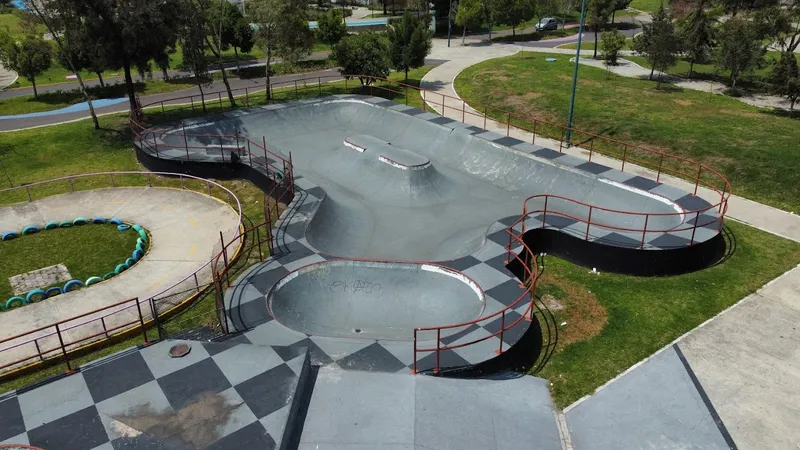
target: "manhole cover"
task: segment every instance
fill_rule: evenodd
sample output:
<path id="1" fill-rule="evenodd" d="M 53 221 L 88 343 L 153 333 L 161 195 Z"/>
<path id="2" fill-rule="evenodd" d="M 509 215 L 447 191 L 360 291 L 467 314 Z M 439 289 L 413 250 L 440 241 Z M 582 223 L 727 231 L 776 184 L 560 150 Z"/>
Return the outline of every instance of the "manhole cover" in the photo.
<path id="1" fill-rule="evenodd" d="M 169 356 L 173 358 L 179 358 L 184 356 L 188 354 L 191 350 L 191 346 L 187 344 L 183 343 L 181 344 L 177 344 L 172 346 L 169 350 Z"/>
<path id="2" fill-rule="evenodd" d="M 359 328 L 355 328 L 353 331 L 356 333 L 361 333 L 362 331 L 363 330 Z"/>

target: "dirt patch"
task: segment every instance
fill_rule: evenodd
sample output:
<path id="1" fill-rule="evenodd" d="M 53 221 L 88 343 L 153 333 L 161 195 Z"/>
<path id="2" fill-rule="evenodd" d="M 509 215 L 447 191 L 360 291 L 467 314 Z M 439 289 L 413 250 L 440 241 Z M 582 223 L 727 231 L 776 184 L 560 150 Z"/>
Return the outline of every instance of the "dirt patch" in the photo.
<path id="1" fill-rule="evenodd" d="M 674 99 L 673 101 L 677 104 L 683 106 L 689 106 L 693 104 L 693 102 L 689 100 L 681 99 Z"/>
<path id="2" fill-rule="evenodd" d="M 512 78 L 508 76 L 508 72 L 501 70 L 482 70 L 479 75 L 482 77 L 487 77 L 484 79 L 489 79 L 495 81 L 508 81 Z"/>
<path id="3" fill-rule="evenodd" d="M 593 80 L 583 79 L 579 79 L 579 84 L 584 86 L 597 87 L 602 86 L 602 84 L 598 82 Z"/>
<path id="4" fill-rule="evenodd" d="M 555 315 L 559 330 L 558 339 L 558 348 L 562 348 L 570 344 L 588 340 L 600 334 L 608 320 L 607 311 L 598 301 L 595 295 L 579 283 L 569 280 L 551 272 L 546 271 L 539 279 L 537 285 L 537 294 L 540 304 L 544 305 Z"/>
<path id="5" fill-rule="evenodd" d="M 535 99 L 543 96 L 543 93 L 535 92 L 530 92 L 523 95 L 512 95 L 505 99 L 506 107 L 517 113 L 530 117 L 536 117 L 537 111 L 531 102 Z"/>
<path id="6" fill-rule="evenodd" d="M 760 112 L 756 111 L 737 110 L 727 109 L 722 109 L 717 111 L 720 113 L 730 115 L 738 117 L 759 118 L 763 118 L 764 114 Z"/>
<path id="7" fill-rule="evenodd" d="M 555 77 L 558 79 L 564 81 L 570 81 L 571 83 L 572 79 L 569 76 L 561 74 L 559 74 Z"/>

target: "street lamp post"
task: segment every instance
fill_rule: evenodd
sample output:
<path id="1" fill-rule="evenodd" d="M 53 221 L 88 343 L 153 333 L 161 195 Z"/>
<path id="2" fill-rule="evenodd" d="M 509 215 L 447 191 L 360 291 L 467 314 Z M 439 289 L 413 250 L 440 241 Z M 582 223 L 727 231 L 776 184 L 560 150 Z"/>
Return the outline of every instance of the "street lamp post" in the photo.
<path id="1" fill-rule="evenodd" d="M 568 121 L 566 135 L 566 144 L 568 148 L 571 144 L 571 135 L 573 120 L 575 98 L 579 63 L 583 31 L 585 19 L 585 13 L 587 0 L 582 0 L 582 7 L 581 11 L 578 37 L 573 76 L 571 94 L 568 117 Z"/>

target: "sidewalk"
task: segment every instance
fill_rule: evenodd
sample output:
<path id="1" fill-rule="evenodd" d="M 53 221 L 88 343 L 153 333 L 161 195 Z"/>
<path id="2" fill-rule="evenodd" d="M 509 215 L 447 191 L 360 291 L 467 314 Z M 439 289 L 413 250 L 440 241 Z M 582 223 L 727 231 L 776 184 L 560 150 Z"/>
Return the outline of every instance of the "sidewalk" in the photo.
<path id="1" fill-rule="evenodd" d="M 729 442 L 737 443 L 743 448 L 788 448 L 800 442 L 800 430 L 796 426 L 796 418 L 800 416 L 800 338 L 796 324 L 800 322 L 800 268 L 796 268 L 684 337 L 675 346 L 666 347 L 676 355 L 667 359 L 652 357 L 600 389 L 593 395 L 567 408 L 567 418 L 576 448 L 637 448 L 645 445 L 687 447 L 701 443 L 710 448 L 730 448 Z M 477 46 L 450 48 L 435 45 L 431 56 L 451 60 L 429 72 L 422 81 L 421 87 L 453 98 L 427 94 L 426 103 L 441 115 L 444 102 L 444 115 L 459 121 L 464 117 L 468 123 L 529 142 L 534 138 L 531 133 L 493 121 L 479 117 L 480 113 L 465 104 L 454 91 L 453 80 L 463 69 L 482 61 L 515 53 L 519 46 Z M 729 200 L 727 217 L 795 241 L 800 241 L 800 217 L 732 194 Z M 619 167 L 620 161 L 594 153 L 592 161 L 612 167 Z M 684 180 L 661 175 L 662 182 L 686 189 L 694 189 Z M 653 171 L 627 164 L 626 170 L 655 179 Z M 697 194 L 713 202 L 719 200 L 719 195 L 702 187 Z M 536 135 L 536 144 L 558 149 L 557 142 Z M 564 152 L 586 158 L 588 150 L 573 146 Z M 664 374 L 666 366 L 675 377 L 682 377 L 679 383 Z M 674 364 L 681 364 L 688 377 L 675 369 Z M 547 49 L 553 53 L 574 53 L 574 50 L 557 51 Z M 688 416 L 697 418 L 697 422 L 684 422 Z M 707 427 L 711 419 L 718 429 Z M 694 395 L 685 387 L 694 385 Z"/>

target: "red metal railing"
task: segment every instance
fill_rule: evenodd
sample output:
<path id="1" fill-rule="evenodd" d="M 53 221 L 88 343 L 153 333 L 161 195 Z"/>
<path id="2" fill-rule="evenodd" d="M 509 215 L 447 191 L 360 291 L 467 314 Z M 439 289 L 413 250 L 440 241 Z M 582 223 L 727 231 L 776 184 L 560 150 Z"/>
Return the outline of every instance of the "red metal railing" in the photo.
<path id="1" fill-rule="evenodd" d="M 202 274 L 210 268 L 213 258 L 177 282 L 144 300 L 132 299 L 116 303 L 0 340 L 0 371 L 41 362 L 53 357 L 65 358 L 68 371 L 71 370 L 69 355 L 70 351 L 96 341 L 109 338 L 137 327 L 144 329 L 145 322 L 158 324 L 161 307 L 175 307 L 185 298 L 198 295 L 212 285 L 203 278 L 208 276 Z M 210 196 L 213 189 L 221 189 L 226 195 L 226 202 L 235 208 L 238 216 L 237 223 L 241 228 L 242 216 L 241 204 L 233 192 L 216 182 L 189 175 L 164 172 L 141 172 L 126 171 L 85 174 L 70 176 L 0 190 L 0 198 L 12 205 L 16 200 L 31 202 L 37 199 L 67 192 L 108 187 L 117 188 L 132 186 L 154 186 L 153 181 L 160 176 L 178 179 L 181 189 L 188 188 L 188 183 L 195 182 L 206 185 L 206 190 Z M 146 179 L 145 183 L 137 184 L 138 177 Z M 227 246 L 237 242 L 238 235 Z M 146 330 L 142 332 L 147 343 Z M 134 321 L 126 319 L 135 315 Z"/>

